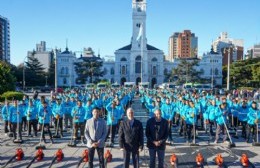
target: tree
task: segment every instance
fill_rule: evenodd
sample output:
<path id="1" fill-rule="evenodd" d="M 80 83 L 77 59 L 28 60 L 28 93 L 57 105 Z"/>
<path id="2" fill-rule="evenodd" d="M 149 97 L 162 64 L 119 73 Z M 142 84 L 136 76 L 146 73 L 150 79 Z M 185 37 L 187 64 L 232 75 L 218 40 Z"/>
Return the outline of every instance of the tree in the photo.
<path id="1" fill-rule="evenodd" d="M 234 63 L 230 64 L 230 84 L 234 87 L 248 86 L 248 84 L 251 80 L 252 81 L 255 83 L 260 83 L 260 58 L 252 58 L 254 59 L 250 59 L 241 61 L 232 62 Z M 227 78 L 227 66 L 223 66 L 223 72 L 222 70 L 223 76 L 223 84 L 226 84 Z"/>
<path id="2" fill-rule="evenodd" d="M 45 85 L 45 77 L 46 73 L 42 70 L 44 70 L 43 66 L 39 61 L 39 60 L 32 55 L 33 56 L 28 57 L 28 61 L 24 63 L 26 64 L 25 70 L 26 78 L 25 76 L 26 85 L 29 86 L 41 86 Z"/>
<path id="3" fill-rule="evenodd" d="M 171 81 L 176 81 L 177 84 L 181 84 L 189 82 L 195 83 L 196 82 L 200 82 L 202 79 L 200 77 L 201 72 L 196 70 L 195 67 L 198 66 L 198 60 L 192 60 L 182 59 L 178 65 L 177 68 L 172 69 L 171 73 L 166 76 Z"/>
<path id="4" fill-rule="evenodd" d="M 0 90 L 0 94 L 5 93 L 3 92 L 15 90 L 15 84 L 16 80 L 13 74 L 13 72 L 11 67 L 12 66 L 6 63 L 7 62 L 0 61 L 0 87 L 1 85 Z"/>
<path id="5" fill-rule="evenodd" d="M 55 84 L 55 61 L 52 61 L 49 67 L 48 71 L 46 75 L 47 75 L 48 85 L 50 86 L 54 86 Z"/>
<path id="6" fill-rule="evenodd" d="M 89 82 L 90 83 L 97 83 L 100 81 L 99 77 L 102 77 L 104 72 L 101 69 L 103 63 L 101 59 L 98 57 L 92 56 L 94 57 L 81 57 L 79 61 L 75 63 L 75 70 L 78 76 L 78 77 L 76 80 L 78 84 L 85 84 L 88 80 Z"/>

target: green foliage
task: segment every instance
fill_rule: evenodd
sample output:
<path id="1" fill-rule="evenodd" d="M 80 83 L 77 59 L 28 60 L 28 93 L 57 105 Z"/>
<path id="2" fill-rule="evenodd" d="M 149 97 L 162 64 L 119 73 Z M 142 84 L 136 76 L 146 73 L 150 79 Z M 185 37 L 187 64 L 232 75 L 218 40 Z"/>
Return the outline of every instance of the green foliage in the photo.
<path id="1" fill-rule="evenodd" d="M 230 85 L 234 85 L 233 86 L 232 88 L 246 86 L 252 85 L 249 83 L 258 83 L 258 86 L 256 85 L 253 86 L 255 87 L 259 87 L 260 79 L 260 58 L 253 58 L 255 59 L 250 59 L 242 61 L 238 61 L 231 64 L 230 67 Z M 223 84 L 226 84 L 227 78 L 227 66 L 223 66 Z"/>
<path id="2" fill-rule="evenodd" d="M 1 96 L 0 100 L 3 101 L 6 99 L 9 100 L 14 100 L 12 99 L 17 100 L 22 100 L 24 95 L 24 94 L 20 92 L 9 91 L 4 93 L 1 95 Z"/>
<path id="3" fill-rule="evenodd" d="M 41 86 L 45 85 L 45 77 L 46 73 L 44 71 L 43 65 L 40 63 L 38 59 L 33 56 L 29 57 L 28 56 L 28 61 L 26 63 L 25 72 L 25 76 L 26 86 Z"/>
<path id="4" fill-rule="evenodd" d="M 0 61 L 0 94 L 1 94 L 7 91 L 15 90 L 15 84 L 16 80 L 13 74 L 13 72 L 11 67 L 12 66 L 6 63 L 7 62 Z"/>
<path id="5" fill-rule="evenodd" d="M 201 72 L 197 71 L 195 68 L 197 65 L 198 67 L 198 60 L 190 60 L 182 59 L 180 63 L 178 64 L 177 68 L 173 69 L 172 70 L 170 73 L 165 75 L 168 79 L 169 81 L 173 81 L 177 83 L 177 84 L 181 84 L 190 82 L 194 83 L 197 82 L 201 82 L 202 80 L 200 77 Z"/>
<path id="6" fill-rule="evenodd" d="M 97 57 L 91 57 L 89 58 L 84 58 L 80 59 L 83 61 L 79 62 L 76 62 L 75 65 L 75 70 L 78 76 L 78 77 L 76 80 L 78 84 L 83 84 L 87 83 L 87 80 L 90 83 L 97 83 L 101 80 L 98 78 L 103 76 L 103 71 L 101 71 L 102 64 L 103 64 L 102 60 Z"/>
<path id="7" fill-rule="evenodd" d="M 47 83 L 48 81 L 47 85 L 52 86 L 56 85 L 55 84 L 55 63 L 53 60 L 52 63 L 51 63 L 47 73 L 46 76 L 47 74 L 48 78 L 47 81 L 48 79 Z"/>

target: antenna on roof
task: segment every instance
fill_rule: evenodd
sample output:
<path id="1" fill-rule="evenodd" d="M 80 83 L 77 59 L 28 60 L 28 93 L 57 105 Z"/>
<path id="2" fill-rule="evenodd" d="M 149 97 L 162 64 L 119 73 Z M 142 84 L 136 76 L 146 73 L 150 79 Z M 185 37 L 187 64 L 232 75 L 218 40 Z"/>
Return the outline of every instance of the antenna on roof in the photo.
<path id="1" fill-rule="evenodd" d="M 68 39 L 66 39 L 66 51 L 68 51 Z"/>

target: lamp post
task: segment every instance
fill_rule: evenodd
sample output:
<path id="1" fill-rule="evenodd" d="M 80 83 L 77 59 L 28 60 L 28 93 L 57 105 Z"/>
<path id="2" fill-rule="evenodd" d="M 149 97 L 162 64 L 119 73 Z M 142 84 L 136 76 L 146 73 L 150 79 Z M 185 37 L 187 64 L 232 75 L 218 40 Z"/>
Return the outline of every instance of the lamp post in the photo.
<path id="1" fill-rule="evenodd" d="M 45 79 L 45 87 L 49 86 L 47 84 L 47 82 L 48 76 L 46 74 Z"/>
<path id="2" fill-rule="evenodd" d="M 25 89 L 25 59 L 28 57 L 26 56 L 23 61 L 23 83 L 22 81 L 23 87 L 23 92 Z"/>
<path id="3" fill-rule="evenodd" d="M 228 60 L 227 75 L 227 89 L 229 92 L 230 86 L 230 55 L 231 49 L 229 46 L 228 50 L 227 48 L 224 49 L 224 53 L 226 53 L 226 50 L 228 53 Z"/>
<path id="4" fill-rule="evenodd" d="M 236 78 L 237 77 L 233 76 L 234 84 L 234 89 L 236 84 L 235 82 Z"/>

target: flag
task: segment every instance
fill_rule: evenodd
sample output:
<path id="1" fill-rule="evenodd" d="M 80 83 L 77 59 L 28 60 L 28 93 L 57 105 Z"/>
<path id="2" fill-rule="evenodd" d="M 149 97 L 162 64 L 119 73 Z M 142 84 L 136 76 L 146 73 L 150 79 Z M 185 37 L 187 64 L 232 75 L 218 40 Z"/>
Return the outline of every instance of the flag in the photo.
<path id="1" fill-rule="evenodd" d="M 138 35 L 136 40 L 139 41 L 143 34 L 143 25 L 141 23 Z"/>

